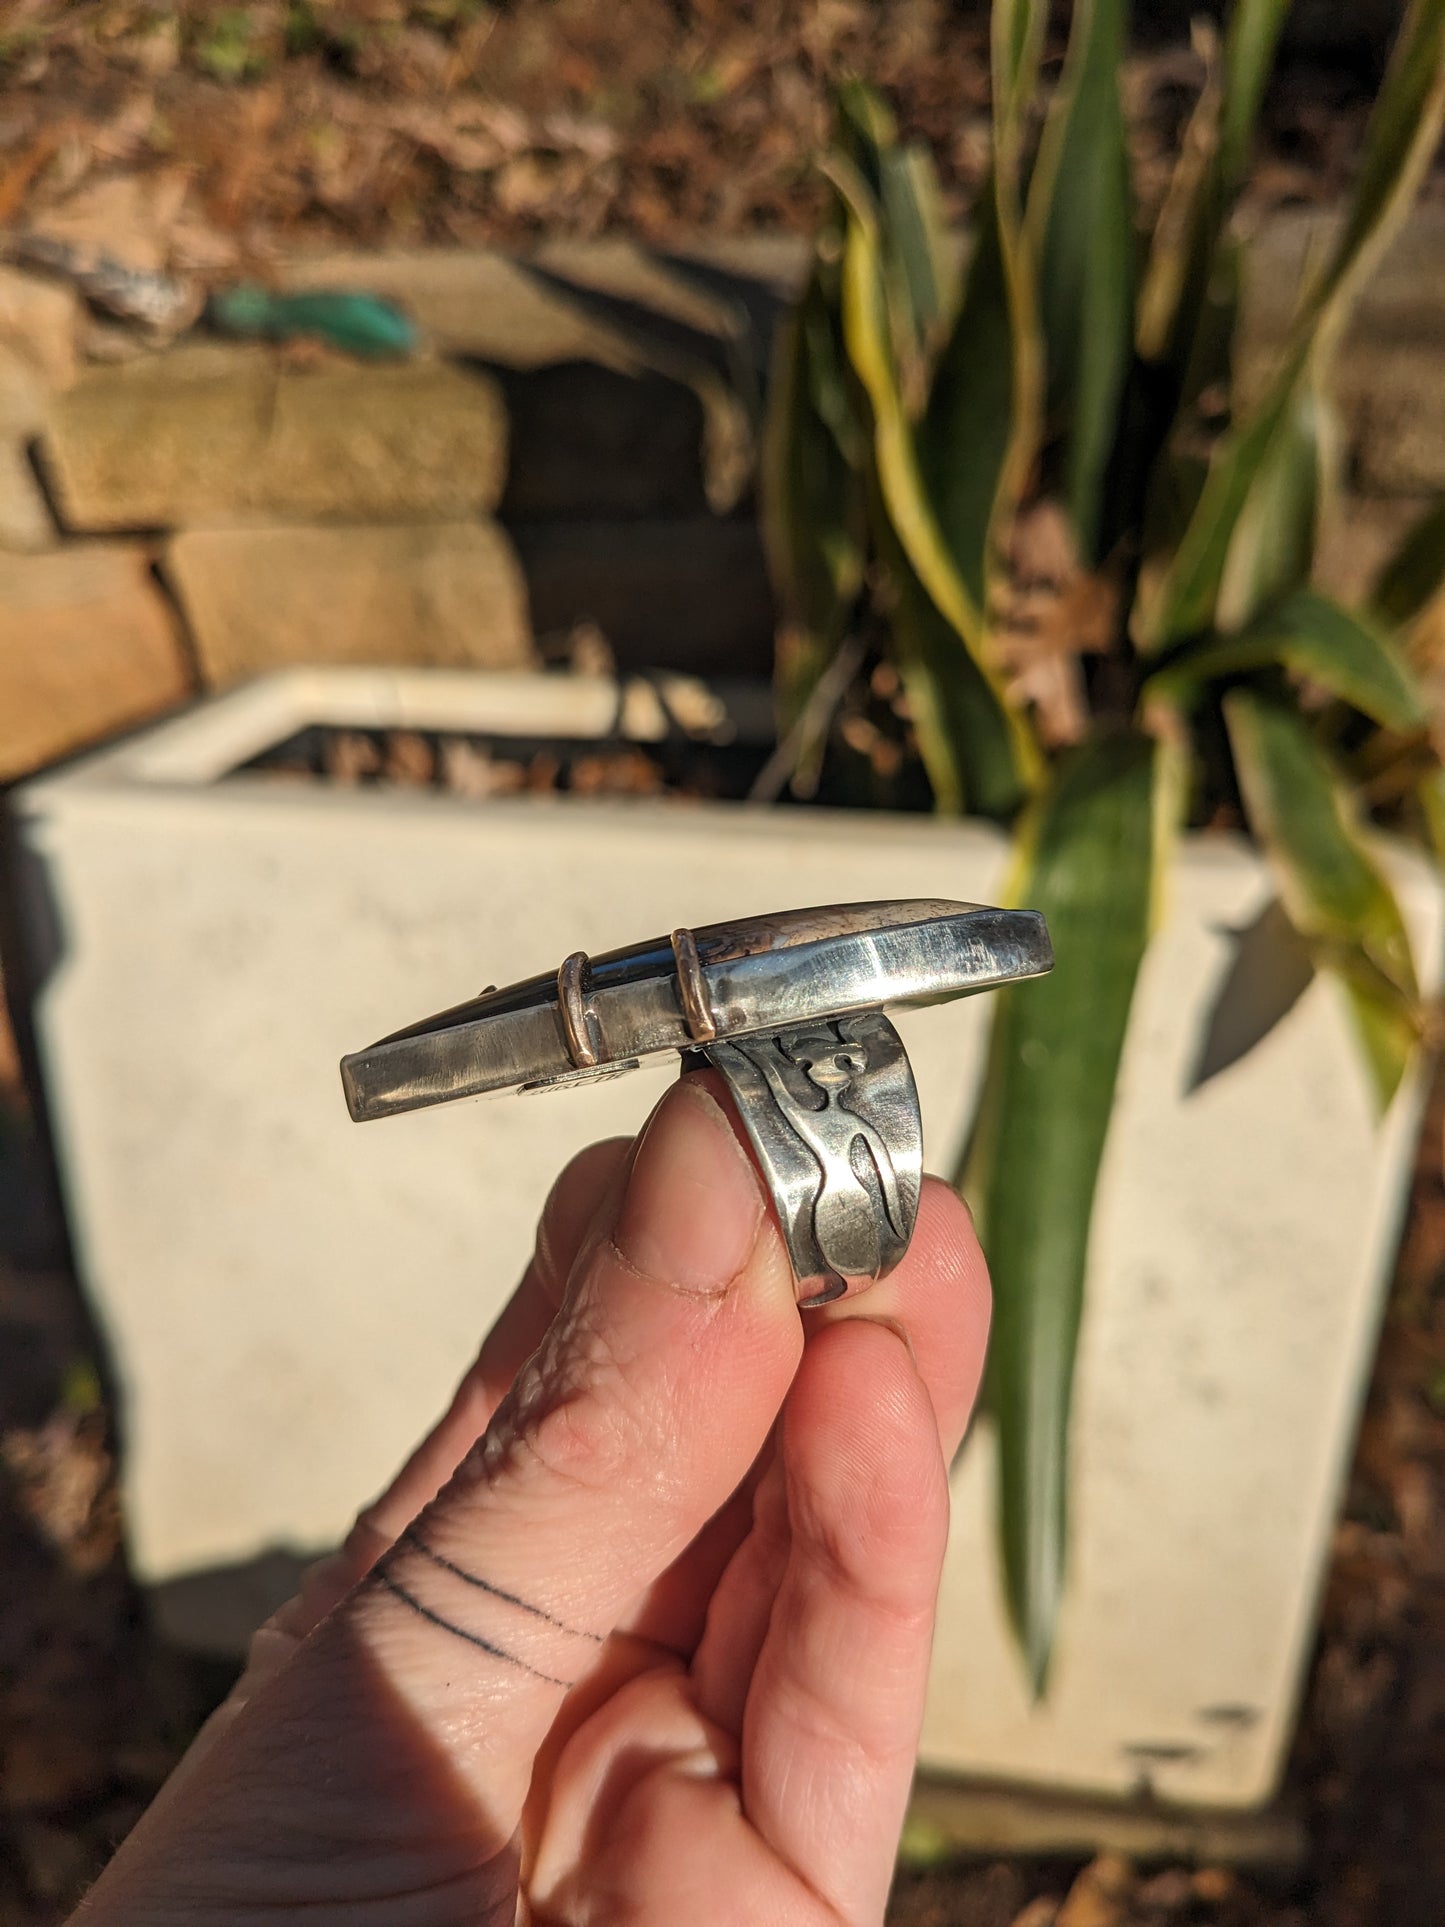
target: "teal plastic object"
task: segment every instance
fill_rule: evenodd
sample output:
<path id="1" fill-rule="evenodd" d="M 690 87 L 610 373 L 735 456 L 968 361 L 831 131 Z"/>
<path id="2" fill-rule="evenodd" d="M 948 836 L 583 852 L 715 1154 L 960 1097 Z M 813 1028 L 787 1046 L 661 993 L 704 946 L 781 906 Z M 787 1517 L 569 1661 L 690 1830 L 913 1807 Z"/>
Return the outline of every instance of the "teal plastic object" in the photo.
<path id="1" fill-rule="evenodd" d="M 229 334 L 278 341 L 317 337 L 332 346 L 359 357 L 377 359 L 405 357 L 419 345 L 416 327 L 400 309 L 374 295 L 358 291 L 327 290 L 278 294 L 258 286 L 244 285 L 213 293 L 207 307 L 207 316 L 213 326 Z"/>

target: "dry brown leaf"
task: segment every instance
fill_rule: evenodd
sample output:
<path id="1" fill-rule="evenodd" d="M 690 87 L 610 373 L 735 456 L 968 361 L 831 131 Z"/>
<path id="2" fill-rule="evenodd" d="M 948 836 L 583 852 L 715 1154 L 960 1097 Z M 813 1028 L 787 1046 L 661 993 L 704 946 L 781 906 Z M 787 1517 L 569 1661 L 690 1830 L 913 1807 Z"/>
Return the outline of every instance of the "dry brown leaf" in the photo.
<path id="1" fill-rule="evenodd" d="M 114 116 L 93 132 L 91 142 L 95 157 L 113 165 L 130 163 L 137 159 L 146 145 L 155 120 L 155 102 L 152 93 L 142 92 L 131 96 Z"/>
<path id="2" fill-rule="evenodd" d="M 114 175 L 96 181 L 43 210 L 10 238 L 9 252 L 16 261 L 61 276 L 77 287 L 92 303 L 164 337 L 189 326 L 201 309 L 205 293 L 197 283 L 170 273 L 171 244 L 191 182 L 187 168 L 172 167 L 145 174 Z"/>
<path id="3" fill-rule="evenodd" d="M 1088 574 L 1080 565 L 1067 515 L 1059 504 L 1043 500 L 1022 513 L 1014 526 L 1006 559 L 1007 579 L 996 614 L 996 647 L 1013 699 L 1033 706 L 1041 735 L 1050 746 L 1064 746 L 1079 741 L 1087 729 L 1088 715 L 1080 658 L 1107 653 L 1113 644 L 1119 613 L 1119 586 L 1109 574 Z"/>
<path id="4" fill-rule="evenodd" d="M 493 181 L 493 194 L 497 205 L 503 212 L 515 216 L 535 215 L 552 201 L 558 184 L 558 163 L 535 154 L 526 154 L 509 161 L 497 171 Z"/>
<path id="5" fill-rule="evenodd" d="M 567 663 L 572 673 L 581 676 L 608 677 L 616 674 L 616 659 L 614 650 L 604 632 L 593 620 L 585 619 L 575 624 L 566 637 Z"/>
<path id="6" fill-rule="evenodd" d="M 381 766 L 381 754 L 373 739 L 363 732 L 340 730 L 326 735 L 323 756 L 324 772 L 330 780 L 344 786 L 354 786 L 377 774 Z"/>
<path id="7" fill-rule="evenodd" d="M 0 1104 L 9 1110 L 19 1109 L 22 1093 L 22 1071 L 17 1042 L 10 1022 L 4 990 L 3 974 L 0 974 Z"/>
<path id="8" fill-rule="evenodd" d="M 8 223 L 20 206 L 32 182 L 36 179 L 66 138 L 74 133 L 74 122 L 56 122 L 42 129 L 16 159 L 0 172 L 0 223 Z"/>
<path id="9" fill-rule="evenodd" d="M 1059 1910 L 1059 1902 L 1050 1896 L 1038 1896 L 1029 1902 L 1014 1918 L 1009 1927 L 1056 1927 Z"/>
<path id="10" fill-rule="evenodd" d="M 168 267 L 170 236 L 181 214 L 190 185 L 188 169 L 168 168 L 144 174 L 130 173 L 106 176 L 44 211 L 28 226 L 27 233 L 68 247 L 80 266 L 108 258 L 135 273 L 161 273 Z"/>
<path id="11" fill-rule="evenodd" d="M 149 78 L 159 79 L 173 72 L 179 64 L 182 50 L 182 33 L 180 19 L 173 15 L 146 20 L 116 43 L 116 55 Z"/>
<path id="12" fill-rule="evenodd" d="M 570 789 L 578 795 L 656 795 L 664 788 L 662 771 L 654 760 L 639 748 L 624 748 L 578 756 L 571 766 Z"/>
<path id="13" fill-rule="evenodd" d="M 1130 1863 L 1117 1854 L 1103 1854 L 1080 1872 L 1057 1914 L 1057 1927 L 1124 1927 L 1128 1899 L 1135 1883 Z"/>
<path id="14" fill-rule="evenodd" d="M 119 1512 L 114 1488 L 112 1456 L 106 1444 L 103 1416 L 95 1411 L 78 1416 L 61 1409 L 36 1428 L 16 1428 L 0 1437 L 0 1458 L 17 1486 L 20 1504 L 35 1528 L 60 1556 L 69 1571 L 82 1576 L 100 1571 L 116 1557 L 120 1542 Z"/>
<path id="15" fill-rule="evenodd" d="M 559 111 L 547 116 L 542 125 L 545 144 L 563 153 L 577 153 L 592 161 L 604 161 L 613 158 L 619 150 L 620 143 L 616 131 L 602 121 Z"/>
<path id="16" fill-rule="evenodd" d="M 1238 1880 L 1227 1867 L 1201 1867 L 1194 1875 L 1191 1882 L 1194 1896 L 1207 1904 L 1218 1906 L 1227 1902 L 1238 1892 Z"/>
<path id="17" fill-rule="evenodd" d="M 458 34 L 444 69 L 443 86 L 449 92 L 475 72 L 483 47 L 493 31 L 496 15 L 491 7 L 480 9 L 477 17 L 465 25 Z"/>
<path id="18" fill-rule="evenodd" d="M 383 773 L 385 780 L 406 787 L 427 787 L 431 785 L 435 772 L 435 761 L 431 747 L 421 735 L 411 731 L 398 730 L 390 733 L 387 739 Z"/>
<path id="19" fill-rule="evenodd" d="M 857 753 L 867 758 L 876 774 L 886 780 L 897 775 L 903 760 L 903 746 L 895 739 L 887 736 L 867 717 L 855 713 L 844 716 L 839 723 L 839 734 L 844 742 Z"/>
<path id="20" fill-rule="evenodd" d="M 463 738 L 448 738 L 440 744 L 441 784 L 450 793 L 472 800 L 483 800 L 496 793 L 498 786 L 496 779 L 498 764 L 489 752 Z M 519 766 L 511 764 L 507 768 L 521 771 Z"/>
<path id="21" fill-rule="evenodd" d="M 489 116 L 478 112 L 476 103 L 451 103 L 439 106 L 419 102 L 394 108 L 387 117 L 392 130 L 460 172 L 482 172 L 498 166 L 512 150 L 503 144 L 488 124 Z"/>
<path id="22" fill-rule="evenodd" d="M 235 229 L 243 223 L 272 158 L 271 140 L 281 120 L 284 103 L 280 89 L 268 86 L 242 95 L 225 129 L 225 139 L 217 154 L 218 168 L 207 202 L 207 213 L 224 228 Z"/>

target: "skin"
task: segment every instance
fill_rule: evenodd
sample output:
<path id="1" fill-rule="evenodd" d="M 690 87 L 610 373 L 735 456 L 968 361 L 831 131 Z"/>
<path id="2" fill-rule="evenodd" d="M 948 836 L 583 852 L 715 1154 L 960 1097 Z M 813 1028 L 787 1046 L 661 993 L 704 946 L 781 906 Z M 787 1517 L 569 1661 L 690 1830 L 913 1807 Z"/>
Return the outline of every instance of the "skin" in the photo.
<path id="1" fill-rule="evenodd" d="M 926 1182 L 914 1244 L 897 1272 L 858 1298 L 800 1315 L 781 1237 L 720 1085 L 707 1072 L 672 1087 L 637 1140 L 594 1145 L 563 1172 L 546 1206 L 532 1263 L 441 1420 L 346 1540 L 256 1639 L 247 1672 L 73 1918 L 77 1927 L 176 1922 L 432 1927 L 432 1923 L 774 1923 L 810 1927 L 881 1922 L 916 1751 L 948 1516 L 947 1468 L 977 1397 L 990 1311 L 986 1273 L 966 1211 L 946 1186 Z"/>

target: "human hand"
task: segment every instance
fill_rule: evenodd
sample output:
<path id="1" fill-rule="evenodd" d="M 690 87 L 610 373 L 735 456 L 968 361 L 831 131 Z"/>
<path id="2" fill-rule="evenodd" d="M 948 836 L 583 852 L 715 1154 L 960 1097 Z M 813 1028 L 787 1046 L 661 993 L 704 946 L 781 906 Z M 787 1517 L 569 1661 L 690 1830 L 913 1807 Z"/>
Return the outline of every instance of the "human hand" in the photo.
<path id="1" fill-rule="evenodd" d="M 548 1200 L 531 1265 L 444 1417 L 345 1542 L 256 1640 L 246 1673 L 74 1917 L 76 1925 L 252 1922 L 430 1927 L 438 1922 L 859 1923 L 881 1921 L 916 1751 L 948 1514 L 946 1471 L 978 1391 L 988 1320 L 987 1274 L 965 1210 L 946 1186 L 928 1181 L 908 1258 L 864 1296 L 799 1315 L 784 1247 L 757 1174 L 708 1073 L 672 1086 L 638 1140 L 597 1145 L 570 1164 Z"/>

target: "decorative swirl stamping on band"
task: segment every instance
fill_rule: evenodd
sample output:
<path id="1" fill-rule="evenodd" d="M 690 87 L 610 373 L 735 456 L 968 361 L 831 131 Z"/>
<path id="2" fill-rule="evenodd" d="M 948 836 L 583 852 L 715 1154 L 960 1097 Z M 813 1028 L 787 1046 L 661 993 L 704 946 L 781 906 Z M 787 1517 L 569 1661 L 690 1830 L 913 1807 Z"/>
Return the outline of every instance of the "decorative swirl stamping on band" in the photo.
<path id="1" fill-rule="evenodd" d="M 823 1093 L 823 1107 L 804 1106 L 789 1092 L 772 1057 L 760 1053 L 757 1064 L 769 1082 L 776 1105 L 823 1167 L 823 1189 L 816 1206 L 822 1211 L 834 1197 L 850 1197 L 862 1189 L 854 1167 L 854 1148 L 860 1140 L 873 1160 L 888 1220 L 897 1233 L 904 1233 L 904 1218 L 892 1152 L 877 1129 L 845 1099 L 866 1089 L 869 1057 L 861 1044 L 840 1042 L 821 1028 L 816 1036 L 805 1033 L 787 1040 L 786 1052 L 816 1091 Z"/>
<path id="2" fill-rule="evenodd" d="M 853 1164 L 854 1147 L 861 1142 L 872 1160 L 890 1226 L 902 1238 L 908 1234 L 891 1148 L 869 1119 L 847 1099 L 866 1101 L 869 1055 L 864 1044 L 838 1037 L 828 1025 L 793 1032 L 784 1039 L 769 1039 L 749 1052 L 766 1079 L 779 1112 L 818 1161 L 822 1182 L 814 1209 L 820 1221 L 860 1208 L 871 1215 L 873 1209 Z M 800 1102 L 781 1072 L 781 1063 L 789 1061 L 802 1072 L 813 1092 L 822 1094 L 822 1103 Z"/>
<path id="3" fill-rule="evenodd" d="M 579 951 L 569 955 L 560 966 L 557 979 L 559 1012 L 569 1057 L 577 1070 L 593 1068 L 605 1060 L 595 1016 L 587 1007 L 585 991 L 590 965 L 587 953 Z"/>
<path id="4" fill-rule="evenodd" d="M 883 1013 L 871 1010 L 704 1046 L 707 1057 L 724 1076 L 771 1190 L 797 1279 L 827 1281 L 823 1289 L 799 1296 L 804 1305 L 824 1302 L 843 1288 L 836 1281 L 877 1278 L 892 1269 L 906 1251 L 917 1215 L 922 1169 L 922 1135 L 917 1093 L 901 1040 Z"/>
<path id="5" fill-rule="evenodd" d="M 717 1027 L 710 1006 L 696 942 L 691 929 L 679 928 L 672 932 L 671 941 L 676 967 L 676 982 L 677 994 L 689 1035 L 696 1043 L 708 1043 L 717 1037 Z"/>

